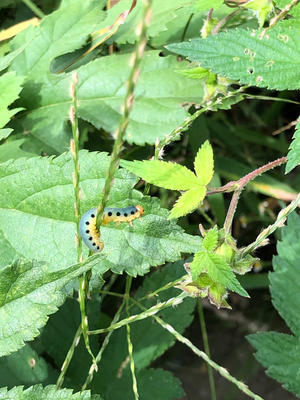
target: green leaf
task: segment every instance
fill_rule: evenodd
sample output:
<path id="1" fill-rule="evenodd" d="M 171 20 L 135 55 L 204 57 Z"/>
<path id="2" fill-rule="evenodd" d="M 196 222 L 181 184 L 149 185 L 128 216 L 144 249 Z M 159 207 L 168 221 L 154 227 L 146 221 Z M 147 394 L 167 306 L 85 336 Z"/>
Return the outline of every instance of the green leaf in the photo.
<path id="1" fill-rule="evenodd" d="M 265 36 L 261 38 L 261 31 L 250 31 L 242 29 L 230 30 L 218 34 L 214 36 L 210 36 L 205 39 L 195 39 L 189 42 L 178 43 L 166 46 L 169 50 L 188 57 L 192 61 L 196 61 L 201 62 L 201 66 L 231 79 L 238 80 L 242 83 L 256 86 L 282 90 L 287 89 L 298 89 L 300 77 L 299 69 L 300 59 L 300 33 L 298 29 L 294 28 L 283 28 L 279 25 L 274 28 L 269 30 Z"/>
<path id="2" fill-rule="evenodd" d="M 257 350 L 256 357 L 267 369 L 267 374 L 281 383 L 288 390 L 300 397 L 299 370 L 299 358 L 300 350 L 299 346 L 300 328 L 299 316 L 300 308 L 299 288 L 300 266 L 300 216 L 294 213 L 289 216 L 287 226 L 282 229 L 282 239 L 277 245 L 277 249 L 278 255 L 273 257 L 273 262 L 274 272 L 269 274 L 270 284 L 270 288 L 273 304 L 279 313 L 289 326 L 294 335 L 287 335 L 274 332 L 263 332 L 249 336 L 249 341 Z"/>
<path id="3" fill-rule="evenodd" d="M 16 258 L 34 259 L 47 262 L 54 268 L 61 268 L 75 263 L 77 259 L 75 241 L 74 190 L 72 181 L 73 163 L 70 153 L 66 153 L 57 158 L 37 157 L 12 161 L 0 165 L 0 267 L 9 263 Z M 180 258 L 182 252 L 195 252 L 199 247 L 201 239 L 187 234 L 173 221 L 168 221 L 168 211 L 161 208 L 157 199 L 151 199 L 131 188 L 137 183 L 137 178 L 122 168 L 116 175 L 111 193 L 109 206 L 118 207 L 141 204 L 145 210 L 144 216 L 134 221 L 132 226 L 126 223 L 118 225 L 114 223 L 101 227 L 101 238 L 105 243 L 104 253 L 107 257 L 105 264 L 115 272 L 121 273 L 125 270 L 133 276 L 142 275 L 147 272 L 151 266 L 163 264 L 167 261 L 175 261 Z M 106 153 L 91 153 L 82 150 L 80 154 L 82 199 L 81 204 L 81 214 L 98 204 L 105 180 L 110 160 Z M 84 256 L 89 250 L 84 246 Z M 18 233 L 22 226 L 22 235 Z"/>
<path id="4" fill-rule="evenodd" d="M 236 292 L 242 296 L 249 297 L 248 293 L 242 287 L 231 268 L 225 261 L 223 257 L 217 254 L 201 250 L 195 254 L 193 261 L 190 266 L 193 279 L 196 279 L 201 272 L 206 272 L 211 279 L 215 282 L 224 286 L 232 291 Z"/>
<path id="5" fill-rule="evenodd" d="M 7 55 L 5 56 L 0 58 L 0 71 L 1 71 L 7 68 L 14 59 L 15 58 L 20 54 L 22 53 L 25 48 L 28 44 L 29 43 L 26 43 L 22 45 L 15 51 L 11 52 Z"/>
<path id="6" fill-rule="evenodd" d="M 19 94 L 22 89 L 21 85 L 23 81 L 23 78 L 18 76 L 13 72 L 10 72 L 0 76 L 0 128 L 4 127 L 9 121 L 11 117 L 23 108 L 12 109 L 8 110 L 8 106 L 16 100 L 19 96 Z"/>
<path id="7" fill-rule="evenodd" d="M 212 8 L 215 10 L 219 8 L 224 4 L 223 0 L 195 0 L 194 5 L 195 11 L 199 12 L 202 11 L 208 11 Z"/>
<path id="8" fill-rule="evenodd" d="M 143 161 L 133 161 L 133 162 L 122 160 L 121 165 L 131 172 L 148 182 L 161 187 L 172 190 L 186 190 L 190 189 L 199 183 L 194 173 L 186 167 L 179 164 L 157 160 Z"/>
<path id="9" fill-rule="evenodd" d="M 22 385 L 28 386 L 40 383 L 49 384 L 57 379 L 59 373 L 53 370 L 49 364 L 41 357 L 27 344 L 17 351 L 10 355 L 0 359 L 0 367 L 1 371 L 0 382 L 0 387 L 12 387 Z"/>
<path id="10" fill-rule="evenodd" d="M 63 389 L 57 390 L 55 385 L 51 385 L 44 387 L 40 385 L 30 386 L 27 390 L 22 386 L 18 386 L 11 389 L 12 390 L 7 390 L 7 388 L 0 388 L 0 399 L 7 400 L 50 400 L 48 399 L 55 400 L 101 400 L 100 395 L 91 395 L 89 391 L 80 392 L 73 394 L 73 389 Z"/>
<path id="11" fill-rule="evenodd" d="M 214 170 L 213 150 L 209 142 L 207 141 L 206 140 L 199 150 L 195 158 L 194 165 L 195 171 L 201 185 L 205 185 L 206 186 L 211 180 L 213 176 Z"/>
<path id="12" fill-rule="evenodd" d="M 198 186 L 191 189 L 181 195 L 176 202 L 172 209 L 170 213 L 169 219 L 176 218 L 183 216 L 193 211 L 200 206 L 206 194 L 206 190 L 205 186 L 198 185 Z"/>
<path id="13" fill-rule="evenodd" d="M 25 151 L 20 147 L 25 143 L 27 143 L 29 139 L 25 139 L 21 138 L 23 139 L 11 140 L 7 141 L 1 145 L 0 146 L 0 163 L 1 163 L 5 162 L 11 159 L 15 159 L 25 157 L 32 157 L 37 155 Z"/>
<path id="14" fill-rule="evenodd" d="M 202 247 L 207 250 L 209 251 L 213 251 L 216 247 L 218 243 L 218 230 L 217 226 L 215 226 L 207 232 L 202 242 Z"/>
<path id="15" fill-rule="evenodd" d="M 105 399 L 112 400 L 124 400 L 124 393 L 130 393 L 126 399 L 132 400 L 132 381 L 129 363 L 125 361 L 128 356 L 128 346 L 126 336 L 126 330 L 125 327 L 115 331 L 111 336 L 110 341 L 103 354 L 99 370 L 95 375 L 91 385 L 92 392 L 100 393 Z M 142 376 L 150 374 L 149 370 L 145 368 L 152 362 L 159 357 L 171 346 L 176 342 L 175 337 L 150 318 L 131 324 L 131 338 L 133 346 L 133 354 L 138 388 L 144 393 Z M 141 287 L 139 288 L 134 297 L 138 301 L 143 297 L 170 282 L 176 280 L 185 274 L 182 260 L 173 264 L 170 264 L 146 277 Z M 186 327 L 192 322 L 195 299 L 190 298 L 185 300 L 175 308 L 169 308 L 161 311 L 159 316 L 165 321 L 170 324 L 179 332 L 183 333 Z M 144 307 L 149 308 L 157 303 L 178 295 L 179 289 L 172 288 L 165 291 L 160 292 L 157 297 L 146 299 L 141 302 Z M 159 381 L 161 385 L 161 391 L 166 394 L 166 398 L 170 398 L 172 391 L 167 381 Z M 147 385 L 155 385 L 145 399 L 153 399 L 153 395 L 158 389 L 158 384 L 148 382 Z M 130 309 L 130 314 L 135 314 L 141 312 L 140 307 L 135 306 Z M 159 398 L 165 398 L 161 396 Z"/>
<path id="16" fill-rule="evenodd" d="M 125 137 L 128 142 L 142 145 L 146 143 L 154 144 L 157 139 L 162 139 L 174 129 L 181 125 L 189 114 L 181 105 L 187 103 L 198 103 L 202 101 L 203 88 L 202 83 L 193 81 L 188 78 L 177 73 L 181 68 L 186 68 L 186 62 L 178 62 L 175 56 L 159 57 L 159 51 L 147 51 L 144 56 L 141 65 L 141 74 L 135 90 L 135 99 Z M 130 54 L 115 54 L 110 56 L 102 57 L 78 69 L 78 77 L 79 81 L 77 94 L 79 103 L 78 116 L 97 127 L 111 133 L 115 131 L 119 124 L 121 113 L 121 107 L 126 93 L 126 84 L 130 71 Z M 69 89 L 71 81 L 71 73 L 57 76 L 45 76 L 43 81 L 34 82 L 33 78 L 25 84 L 20 102 L 28 111 L 19 121 L 26 130 L 46 147 L 50 154 L 61 152 L 69 145 L 69 134 L 64 122 L 68 119 L 71 102 L 69 95 Z M 37 85 L 40 89 L 37 95 Z"/>
<path id="17" fill-rule="evenodd" d="M 48 319 L 48 315 L 57 311 L 57 307 L 64 301 L 64 295 L 60 290 L 71 280 L 90 269 L 99 262 L 103 255 L 101 254 L 89 258 L 82 263 L 76 264 L 64 269 L 54 271 L 46 264 L 33 261 L 17 261 L 12 264 L 5 267 L 0 270 L 0 319 L 3 325 L 0 334 L 0 356 L 6 355 L 17 350 L 23 346 L 25 341 L 31 340 L 39 334 L 39 329 L 45 325 Z"/>
<path id="18" fill-rule="evenodd" d="M 288 173 L 293 169 L 299 164 L 300 164 L 300 121 L 298 121 L 293 138 L 293 140 L 290 146 L 288 156 L 287 154 L 288 160 L 285 173 Z"/>
<path id="19" fill-rule="evenodd" d="M 269 0 L 252 0 L 245 3 L 246 4 L 241 3 L 241 7 L 252 10 L 255 14 L 257 18 L 259 23 L 259 27 L 262 28 L 267 17 L 274 9 L 273 2 Z"/>
<path id="20" fill-rule="evenodd" d="M 6 129 L 0 129 L 0 141 L 7 138 L 11 133 L 12 133 L 13 129 L 8 128 Z"/>

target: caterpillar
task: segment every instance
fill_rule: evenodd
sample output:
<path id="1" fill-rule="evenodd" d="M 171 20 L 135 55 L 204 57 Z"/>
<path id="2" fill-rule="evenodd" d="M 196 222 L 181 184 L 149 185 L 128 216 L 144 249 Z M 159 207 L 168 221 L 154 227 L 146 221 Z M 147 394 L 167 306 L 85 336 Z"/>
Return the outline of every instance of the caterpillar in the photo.
<path id="1" fill-rule="evenodd" d="M 97 207 L 91 209 L 84 213 L 80 221 L 79 226 L 80 233 L 83 241 L 91 251 L 95 252 L 102 251 L 104 247 L 104 243 L 101 240 L 99 231 L 96 226 L 96 213 Z M 133 220 L 140 217 L 144 214 L 144 208 L 140 205 L 135 206 L 131 206 L 123 208 L 117 208 L 105 207 L 102 218 L 105 225 L 112 221 L 120 224 L 120 222 L 128 222 L 131 226 Z"/>

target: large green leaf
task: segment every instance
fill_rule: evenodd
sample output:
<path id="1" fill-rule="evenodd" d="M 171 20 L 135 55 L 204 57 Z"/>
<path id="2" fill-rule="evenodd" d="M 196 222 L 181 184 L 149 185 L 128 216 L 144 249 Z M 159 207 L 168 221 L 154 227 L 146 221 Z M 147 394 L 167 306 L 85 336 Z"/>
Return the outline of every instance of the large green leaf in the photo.
<path id="1" fill-rule="evenodd" d="M 41 158 L 21 159 L 0 164 L 0 266 L 8 264 L 17 257 L 22 257 L 47 262 L 56 269 L 76 262 L 74 207 L 74 192 L 72 180 L 73 162 L 70 154 L 66 153 L 57 158 Z M 150 266 L 163 264 L 167 261 L 176 261 L 182 252 L 194 252 L 199 248 L 200 239 L 186 234 L 174 221 L 167 221 L 168 211 L 160 207 L 156 199 L 144 198 L 140 192 L 132 189 L 138 179 L 125 170 L 120 170 L 116 175 L 110 198 L 110 205 L 118 207 L 140 204 L 145 208 L 145 215 L 130 225 L 125 223 L 118 225 L 114 223 L 101 227 L 101 237 L 105 245 L 104 253 L 107 257 L 108 267 L 119 273 L 125 270 L 132 275 L 143 274 L 148 271 Z M 82 196 L 81 207 L 82 213 L 97 205 L 103 188 L 109 163 L 109 157 L 104 153 L 90 153 L 81 150 L 80 155 Z M 84 248 L 86 255 L 88 249 Z"/>
<path id="2" fill-rule="evenodd" d="M 63 303 L 64 295 L 61 289 L 71 280 L 95 266 L 104 255 L 95 255 L 82 263 L 76 264 L 64 269 L 54 271 L 48 264 L 32 261 L 17 261 L 12 264 L 5 267 L 0 270 L 0 318 L 1 322 L 0 343 L 0 356 L 9 354 L 17 350 L 23 346 L 25 341 L 31 340 L 39 334 L 39 329 L 46 324 L 49 315 L 57 311 L 57 307 Z M 105 270 L 105 266 L 103 266 L 103 273 Z"/>
<path id="3" fill-rule="evenodd" d="M 126 360 L 128 355 L 128 347 L 126 337 L 126 330 L 125 327 L 114 332 L 106 349 L 103 354 L 102 360 L 99 366 L 99 371 L 96 373 L 91 385 L 92 390 L 103 395 L 104 399 L 119 400 L 124 399 L 124 393 L 131 393 L 132 384 L 129 364 Z M 133 354 L 137 376 L 138 387 L 142 387 L 142 374 L 150 370 L 144 370 L 150 363 L 162 354 L 171 346 L 175 343 L 175 337 L 153 321 L 151 317 L 131 325 L 131 338 L 133 346 Z M 185 274 L 182 261 L 164 267 L 161 271 L 156 271 L 146 278 L 134 297 L 137 300 L 170 282 L 179 278 Z M 163 320 L 169 323 L 178 331 L 182 333 L 187 326 L 191 323 L 193 310 L 195 303 L 195 299 L 189 298 L 175 308 L 169 308 L 161 311 L 160 316 Z M 178 294 L 178 289 L 173 288 L 159 293 L 158 296 L 141 302 L 145 308 L 149 308 L 159 301 L 164 301 Z M 130 309 L 130 314 L 135 314 L 141 311 L 140 307 L 135 306 Z M 161 389 L 165 394 L 172 389 L 161 382 Z M 128 399 L 133 399 L 133 395 L 129 395 Z M 169 397 L 157 397 L 164 399 Z M 147 399 L 152 397 L 144 397 Z"/>
<path id="4" fill-rule="evenodd" d="M 286 173 L 288 173 L 289 172 L 299 164 L 300 164 L 300 120 L 297 124 L 295 132 L 293 138 L 293 140 L 290 146 L 288 156 L 288 161 L 286 167 Z"/>
<path id="5" fill-rule="evenodd" d="M 178 62 L 175 56 L 160 57 L 158 51 L 150 51 L 145 54 L 141 66 L 141 74 L 135 92 L 135 100 L 125 137 L 128 142 L 141 144 L 147 143 L 154 144 L 157 138 L 162 139 L 175 128 L 182 124 L 188 114 L 181 105 L 188 102 L 195 103 L 201 102 L 203 90 L 202 83 L 195 82 L 180 74 L 175 71 L 187 67 L 185 62 Z M 119 124 L 122 103 L 126 92 L 126 84 L 130 71 L 130 54 L 113 54 L 96 60 L 78 69 L 78 97 L 79 103 L 78 116 L 90 122 L 98 128 L 103 128 L 109 132 L 114 132 Z M 69 94 L 69 88 L 71 81 L 71 74 L 46 77 L 44 81 L 36 83 L 32 80 L 25 83 L 20 104 L 28 110 L 21 120 L 24 130 L 42 143 L 49 152 L 55 153 L 64 151 L 68 145 L 69 135 L 64 124 L 68 117 L 71 100 Z"/>
<path id="6" fill-rule="evenodd" d="M 205 39 L 195 39 L 189 42 L 179 43 L 166 46 L 172 51 L 188 57 L 192 61 L 197 61 L 201 62 L 201 66 L 207 68 L 228 78 L 238 80 L 242 83 L 256 86 L 282 90 L 287 89 L 298 89 L 300 85 L 300 74 L 299 70 L 300 60 L 300 33 L 298 29 L 294 28 L 285 28 L 280 26 L 281 25 L 269 30 L 263 38 L 261 36 L 261 31 L 238 29 L 220 33 L 214 36 L 210 36 Z"/>
<path id="7" fill-rule="evenodd" d="M 39 357 L 35 350 L 27 344 L 19 349 L 19 350 L 8 356 L 0 358 L 0 368 L 1 372 L 0 379 L 0 387 L 7 387 L 11 388 L 15 386 L 22 385 L 28 386 L 40 383 L 47 384 L 55 382 L 59 373 L 53 370 L 51 366 L 41 357 Z"/>
<path id="8" fill-rule="evenodd" d="M 53 385 L 47 386 L 43 388 L 41 385 L 36 385 L 25 389 L 21 386 L 14 387 L 13 389 L 9 390 L 5 388 L 0 388 L 0 399 L 3 400 L 61 400 L 101 400 L 101 397 L 98 395 L 91 395 L 89 391 L 80 392 L 73 394 L 73 389 L 63 389 L 59 390 Z"/>
<path id="9" fill-rule="evenodd" d="M 285 388 L 300 396 L 299 370 L 300 352 L 299 342 L 300 336 L 300 323 L 299 319 L 300 305 L 299 291 L 300 269 L 300 216 L 295 213 L 288 218 L 288 225 L 282 229 L 282 239 L 277 245 L 278 256 L 273 257 L 273 262 L 274 272 L 269 274 L 270 282 L 270 289 L 274 306 L 289 326 L 294 335 L 286 335 L 275 332 L 263 332 L 248 336 L 250 342 L 257 350 L 256 357 L 267 369 L 267 374 L 282 383 Z"/>

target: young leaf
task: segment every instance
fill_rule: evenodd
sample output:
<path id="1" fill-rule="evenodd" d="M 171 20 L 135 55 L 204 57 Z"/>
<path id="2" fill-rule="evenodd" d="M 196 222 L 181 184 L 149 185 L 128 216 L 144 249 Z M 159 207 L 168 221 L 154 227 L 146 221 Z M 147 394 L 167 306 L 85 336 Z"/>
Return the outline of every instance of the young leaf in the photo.
<path id="1" fill-rule="evenodd" d="M 294 213 L 289 216 L 287 226 L 282 229 L 282 240 L 278 243 L 277 248 L 278 256 L 273 257 L 273 262 L 274 272 L 269 274 L 270 282 L 270 289 L 274 306 L 289 326 L 294 335 L 287 335 L 275 332 L 263 332 L 248 336 L 249 341 L 257 349 L 256 357 L 263 365 L 267 370 L 267 374 L 281 383 L 288 390 L 300 397 L 300 386 L 298 377 L 299 373 L 299 349 L 300 327 L 299 316 L 300 308 L 299 287 L 298 283 L 300 278 L 300 216 Z"/>
<path id="2" fill-rule="evenodd" d="M 207 250 L 209 251 L 213 251 L 216 247 L 218 242 L 218 230 L 217 226 L 215 226 L 207 232 L 202 242 L 202 247 Z"/>
<path id="3" fill-rule="evenodd" d="M 183 216 L 193 211 L 200 206 L 206 194 L 206 190 L 205 186 L 199 185 L 187 191 L 180 196 L 173 207 L 170 213 L 169 219 L 176 218 Z"/>
<path id="4" fill-rule="evenodd" d="M 288 160 L 285 173 L 288 173 L 299 164 L 300 164 L 300 120 L 299 120 L 296 126 L 295 133 L 294 132 L 293 140 L 290 146 L 288 156 L 287 154 Z"/>
<path id="5" fill-rule="evenodd" d="M 4 127 L 9 121 L 11 117 L 19 111 L 23 108 L 10 109 L 9 111 L 8 106 L 16 100 L 19 96 L 19 94 L 22 89 L 21 85 L 24 79 L 22 77 L 16 76 L 16 74 L 12 72 L 0 76 L 0 128 Z"/>
<path id="6" fill-rule="evenodd" d="M 60 290 L 71 280 L 95 266 L 104 255 L 100 254 L 89 258 L 85 261 L 60 270 L 54 271 L 46 264 L 33 261 L 17 261 L 12 264 L 5 267 L 0 270 L 0 320 L 3 325 L 0 334 L 0 357 L 11 353 L 17 350 L 23 346 L 25 341 L 31 340 L 39 334 L 39 329 L 45 325 L 50 314 L 54 313 L 64 300 L 64 295 Z M 105 267 L 101 273 L 105 272 Z"/>
<path id="7" fill-rule="evenodd" d="M 148 182 L 161 187 L 172 190 L 188 190 L 198 184 L 195 174 L 186 167 L 179 164 L 157 160 L 143 161 L 134 161 L 132 162 L 124 160 L 120 164 L 128 170 Z"/>
<path id="8" fill-rule="evenodd" d="M 210 36 L 205 39 L 196 39 L 186 42 L 166 46 L 169 50 L 185 56 L 192 61 L 196 61 L 201 62 L 201 66 L 209 69 L 228 78 L 238 80 L 242 83 L 256 86 L 282 90 L 287 89 L 298 89 L 300 76 L 298 65 L 300 61 L 300 33 L 298 29 L 294 28 L 283 28 L 279 25 L 269 30 L 263 38 L 261 36 L 261 31 L 252 31 L 243 29 L 229 30 L 214 36 Z"/>
<path id="9" fill-rule="evenodd" d="M 22 386 L 13 387 L 10 391 L 6 388 L 0 388 L 0 399 L 7 400 L 32 400 L 36 399 L 43 400 L 82 400 L 101 400 L 101 397 L 98 395 L 93 395 L 88 391 L 80 392 L 73 394 L 73 389 L 66 389 L 66 388 L 58 390 L 55 385 L 51 385 L 44 387 L 40 385 L 36 385 L 30 387 L 26 389 Z"/>
<path id="10" fill-rule="evenodd" d="M 213 176 L 214 170 L 213 150 L 209 142 L 205 140 L 205 142 L 201 147 L 198 152 L 195 158 L 194 165 L 195 171 L 201 185 L 205 185 L 206 186 L 211 180 Z"/>
<path id="11" fill-rule="evenodd" d="M 74 192 L 72 180 L 73 162 L 69 152 L 56 158 L 41 158 L 21 159 L 0 164 L 0 266 L 10 263 L 17 257 L 45 261 L 55 268 L 61 268 L 76 262 L 74 202 Z M 180 258 L 181 252 L 193 252 L 199 250 L 200 238 L 186 234 L 174 221 L 168 221 L 168 210 L 162 209 L 157 199 L 144 198 L 142 194 L 131 188 L 137 183 L 137 178 L 122 168 L 116 175 L 110 196 L 109 206 L 118 207 L 141 204 L 145 210 L 145 214 L 130 225 L 126 223 L 118 225 L 114 223 L 101 227 L 101 239 L 105 244 L 104 253 L 107 257 L 105 263 L 115 272 L 120 273 L 125 270 L 133 276 L 142 275 L 148 271 L 151 265 L 160 265 L 168 261 L 175 261 Z M 82 150 L 79 157 L 81 169 L 81 180 L 80 184 L 82 192 L 81 207 L 82 214 L 99 203 L 100 197 L 104 184 L 110 159 L 106 153 L 90 153 Z M 84 246 L 84 255 L 88 252 Z"/>
<path id="12" fill-rule="evenodd" d="M 205 265 L 208 259 L 208 263 L 209 261 L 207 256 L 207 252 L 203 250 L 201 250 L 196 253 L 195 254 L 192 262 L 190 265 L 190 269 L 193 280 L 197 279 L 200 274 L 204 271 L 206 271 L 206 265 Z"/>

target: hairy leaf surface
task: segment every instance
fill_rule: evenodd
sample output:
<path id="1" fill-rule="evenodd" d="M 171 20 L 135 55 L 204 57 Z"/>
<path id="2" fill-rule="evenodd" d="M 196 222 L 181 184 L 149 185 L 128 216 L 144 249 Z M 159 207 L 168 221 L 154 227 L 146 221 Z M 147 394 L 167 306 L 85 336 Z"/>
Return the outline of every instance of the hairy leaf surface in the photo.
<path id="1" fill-rule="evenodd" d="M 202 67 L 208 68 L 215 72 L 231 79 L 239 80 L 242 84 L 248 84 L 256 86 L 282 90 L 287 89 L 298 89 L 300 77 L 299 67 L 300 63 L 300 33 L 298 29 L 294 28 L 282 28 L 280 25 L 269 30 L 264 37 L 261 37 L 261 31 L 238 29 L 220 33 L 214 36 L 210 36 L 205 39 L 195 39 L 189 42 L 179 43 L 166 46 L 170 50 L 187 57 L 192 61 L 200 61 Z"/>
<path id="2" fill-rule="evenodd" d="M 288 156 L 288 161 L 286 167 L 286 173 L 288 173 L 293 169 L 299 164 L 300 164 L 300 121 L 298 121 L 293 138 L 293 140 L 290 146 Z"/>
<path id="3" fill-rule="evenodd" d="M 80 393 L 73 394 L 73 389 L 63 389 L 57 390 L 55 385 L 51 385 L 44 387 L 40 385 L 36 385 L 25 389 L 21 386 L 14 387 L 13 389 L 9 390 L 5 388 L 0 388 L 0 399 L 7 400 L 65 400 L 101 400 L 101 397 L 98 395 L 91 395 L 89 391 L 85 391 Z"/>

